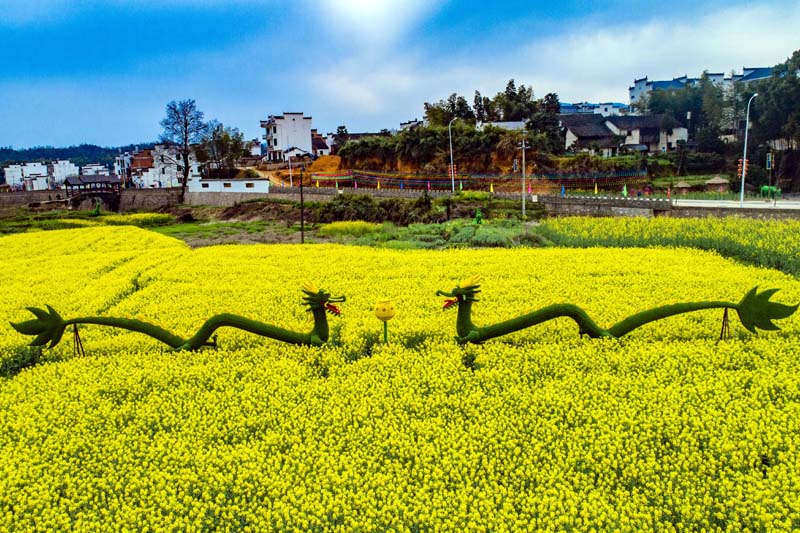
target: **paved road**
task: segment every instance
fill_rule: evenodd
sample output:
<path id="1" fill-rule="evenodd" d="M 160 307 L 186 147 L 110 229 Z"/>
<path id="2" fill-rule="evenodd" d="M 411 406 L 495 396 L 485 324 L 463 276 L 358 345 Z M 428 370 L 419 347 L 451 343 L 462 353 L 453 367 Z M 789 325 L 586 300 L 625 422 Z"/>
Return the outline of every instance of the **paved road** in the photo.
<path id="1" fill-rule="evenodd" d="M 789 210 L 800 210 L 800 200 L 793 199 L 791 200 L 778 200 L 777 202 L 762 200 L 745 200 L 743 209 L 766 209 Z M 681 199 L 673 199 L 673 205 L 684 207 L 700 207 L 723 208 L 740 208 L 740 202 L 728 200 L 703 200 Z"/>

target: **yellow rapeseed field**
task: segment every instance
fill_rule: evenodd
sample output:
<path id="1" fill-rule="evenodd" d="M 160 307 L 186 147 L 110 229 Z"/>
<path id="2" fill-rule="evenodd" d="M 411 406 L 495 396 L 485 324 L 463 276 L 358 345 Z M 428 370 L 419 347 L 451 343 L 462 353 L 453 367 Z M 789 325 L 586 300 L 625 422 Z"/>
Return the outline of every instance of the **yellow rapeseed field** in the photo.
<path id="1" fill-rule="evenodd" d="M 0 380 L 0 530 L 5 531 L 691 531 L 787 531 L 800 528 L 800 313 L 777 323 L 783 330 L 752 335 L 732 316 L 733 338 L 717 344 L 722 312 L 705 310 L 648 325 L 619 340 L 579 338 L 576 325 L 565 317 L 475 347 L 455 344 L 455 311 L 444 311 L 436 290 L 449 290 L 469 274 L 484 276 L 474 317 L 478 325 L 503 320 L 552 303 L 580 304 L 603 328 L 639 310 L 663 304 L 699 300 L 738 300 L 753 286 L 781 288 L 773 300 L 793 304 L 800 301 L 800 282 L 777 271 L 740 265 L 713 253 L 682 249 L 554 249 L 399 251 L 330 245 L 220 246 L 191 250 L 176 240 L 124 225 L 0 237 L 0 361 L 16 358 L 29 340 L 7 324 L 31 318 L 25 307 L 51 305 L 64 317 L 95 315 L 140 318 L 187 337 L 209 316 L 226 311 L 303 332 L 312 326 L 301 302 L 300 286 L 307 280 L 347 298 L 341 318 L 330 318 L 332 340 L 323 348 L 292 346 L 231 329 L 219 330 L 219 349 L 173 353 L 144 335 L 96 326 L 80 327 L 87 356 L 74 355 L 70 331 L 56 348 L 44 351 L 44 362 Z M 389 323 L 389 345 L 381 344 L 382 326 L 373 313 L 376 301 L 392 298 L 398 313 Z M 461 362 L 474 357 L 474 370 Z"/>

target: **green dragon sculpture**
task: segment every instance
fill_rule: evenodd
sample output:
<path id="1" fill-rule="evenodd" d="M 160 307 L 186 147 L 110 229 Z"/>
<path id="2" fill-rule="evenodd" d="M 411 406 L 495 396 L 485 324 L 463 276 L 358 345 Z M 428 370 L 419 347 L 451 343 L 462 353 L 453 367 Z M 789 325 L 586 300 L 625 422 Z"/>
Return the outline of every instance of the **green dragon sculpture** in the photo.
<path id="1" fill-rule="evenodd" d="M 748 292 L 739 303 L 720 301 L 692 302 L 667 305 L 636 313 L 606 329 L 599 327 L 584 310 L 574 304 L 558 304 L 549 306 L 503 322 L 481 327 L 474 324 L 471 317 L 472 304 L 477 301 L 475 295 L 480 292 L 480 276 L 474 276 L 464 280 L 450 292 L 437 291 L 437 296 L 445 296 L 449 298 L 444 305 L 444 309 L 458 308 L 456 329 L 457 333 L 456 340 L 460 343 L 481 343 L 490 339 L 515 332 L 559 317 L 569 317 L 579 325 L 579 334 L 595 338 L 607 337 L 618 338 L 647 323 L 684 313 L 706 309 L 725 309 L 723 324 L 723 336 L 727 328 L 727 309 L 736 310 L 744 327 L 753 333 L 757 333 L 757 329 L 768 330 L 780 330 L 772 321 L 789 317 L 798 309 L 798 305 L 791 306 L 769 301 L 771 297 L 779 289 L 768 289 L 759 293 L 756 286 Z"/>
<path id="2" fill-rule="evenodd" d="M 51 306 L 46 305 L 47 310 L 31 307 L 27 308 L 37 318 L 19 323 L 11 323 L 12 327 L 20 333 L 27 335 L 36 335 L 30 346 L 43 346 L 49 342 L 51 348 L 59 343 L 67 327 L 72 325 L 76 332 L 76 345 L 80 344 L 77 335 L 77 324 L 94 324 L 115 327 L 145 334 L 166 344 L 175 350 L 197 350 L 204 346 L 216 346 L 215 342 L 208 342 L 216 330 L 222 327 L 232 327 L 291 344 L 321 346 L 329 340 L 329 330 L 326 313 L 331 313 L 338 316 L 342 312 L 333 304 L 346 301 L 344 296 L 332 297 L 330 293 L 311 284 L 305 284 L 302 289 L 304 296 L 303 301 L 313 315 L 314 325 L 309 333 L 299 333 L 232 314 L 219 314 L 209 318 L 191 338 L 184 339 L 156 325 L 135 319 L 108 317 L 83 317 L 64 320 Z"/>

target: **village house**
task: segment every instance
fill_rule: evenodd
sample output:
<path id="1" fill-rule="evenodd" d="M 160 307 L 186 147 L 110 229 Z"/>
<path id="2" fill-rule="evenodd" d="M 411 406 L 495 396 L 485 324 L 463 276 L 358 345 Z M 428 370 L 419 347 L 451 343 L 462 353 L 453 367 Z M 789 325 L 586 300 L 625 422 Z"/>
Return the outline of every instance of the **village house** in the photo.
<path id="1" fill-rule="evenodd" d="M 115 174 L 125 183 L 130 183 L 139 188 L 179 187 L 183 174 L 183 163 L 177 149 L 173 146 L 159 144 L 152 148 L 118 156 L 115 165 Z M 189 153 L 190 169 L 189 180 L 200 178 L 200 173 L 198 164 L 193 153 Z"/>
<path id="2" fill-rule="evenodd" d="M 671 129 L 663 128 L 664 115 L 626 116 L 612 116 L 604 117 L 598 114 L 580 113 L 582 114 L 560 115 L 559 119 L 565 134 L 565 146 L 566 150 L 587 151 L 605 157 L 617 155 L 620 150 L 651 153 L 667 153 L 677 148 L 677 143 L 688 141 L 688 129 L 677 121 Z"/>
<path id="3" fill-rule="evenodd" d="M 639 79 L 635 79 L 633 85 L 629 87 L 629 96 L 631 105 L 639 102 L 653 90 L 663 90 L 680 89 L 686 86 L 692 86 L 698 84 L 702 78 L 691 78 L 686 75 L 668 80 L 649 80 L 647 76 Z M 731 93 L 735 84 L 740 83 L 745 84 L 770 77 L 773 69 L 769 67 L 743 67 L 742 74 L 733 74 L 727 78 L 723 72 L 705 73 L 711 81 L 721 87 L 727 94 Z"/>
<path id="4" fill-rule="evenodd" d="M 313 156 L 318 157 L 328 155 L 330 156 L 331 150 L 327 142 L 326 138 L 318 133 L 317 129 L 311 129 L 312 141 L 312 152 Z"/>
<path id="5" fill-rule="evenodd" d="M 290 157 L 300 156 L 306 153 L 313 153 L 311 128 L 312 124 L 312 117 L 307 117 L 301 112 L 284 112 L 284 115 L 270 115 L 267 120 L 259 122 L 266 132 L 263 137 L 266 142 L 266 160 L 270 162 L 285 162 Z"/>
<path id="6" fill-rule="evenodd" d="M 80 174 L 79 167 L 67 160 L 58 160 L 49 162 L 32 162 L 11 165 L 5 169 L 6 181 L 10 188 L 14 189 L 37 190 L 45 190 L 57 188 L 62 185 L 67 177 Z"/>
<path id="7" fill-rule="evenodd" d="M 268 178 L 256 177 L 252 177 L 238 178 L 234 177 L 229 179 L 205 178 L 194 178 L 189 180 L 187 191 L 194 193 L 202 192 L 229 193 L 269 193 L 271 183 Z"/>

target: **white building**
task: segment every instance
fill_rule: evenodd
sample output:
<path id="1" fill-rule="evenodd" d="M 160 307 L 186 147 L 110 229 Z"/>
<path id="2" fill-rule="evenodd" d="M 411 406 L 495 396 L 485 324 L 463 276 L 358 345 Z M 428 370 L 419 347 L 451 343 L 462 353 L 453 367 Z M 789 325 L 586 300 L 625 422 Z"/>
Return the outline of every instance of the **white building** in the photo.
<path id="1" fill-rule="evenodd" d="M 24 178 L 24 187 L 26 191 L 33 191 L 50 190 L 50 180 L 48 176 L 38 176 L 37 175 Z"/>
<path id="2" fill-rule="evenodd" d="M 13 189 L 38 190 L 46 190 L 52 187 L 53 177 L 51 170 L 51 166 L 43 162 L 27 162 L 29 163 L 9 165 L 5 170 L 6 183 Z"/>
<path id="3" fill-rule="evenodd" d="M 244 193 L 270 193 L 270 180 L 266 178 L 225 179 L 208 179 L 197 177 L 191 177 L 188 182 L 188 192 L 221 192 Z"/>
<path id="4" fill-rule="evenodd" d="M 663 115 L 627 116 L 612 116 L 604 117 L 598 114 L 588 113 L 559 115 L 560 125 L 565 131 L 565 149 L 576 151 L 588 151 L 604 157 L 615 156 L 620 149 L 636 152 L 664 153 L 676 150 L 679 141 L 686 142 L 688 138 L 688 129 L 676 121 L 675 125 L 670 131 L 662 128 Z"/>
<path id="5" fill-rule="evenodd" d="M 641 101 L 650 92 L 654 90 L 664 90 L 679 89 L 684 87 L 697 85 L 702 78 L 690 78 L 686 75 L 670 80 L 649 80 L 647 76 L 640 79 L 635 79 L 633 85 L 629 87 L 629 96 L 631 105 Z M 740 83 L 745 84 L 770 77 L 773 69 L 769 67 L 743 67 L 742 74 L 734 74 L 730 77 L 725 77 L 723 72 L 711 73 L 706 73 L 711 81 L 722 88 L 726 94 L 730 94 L 734 85 Z"/>
<path id="6" fill-rule="evenodd" d="M 18 164 L 12 164 L 5 168 L 5 179 L 6 183 L 13 189 L 18 189 L 23 188 L 24 184 L 24 179 L 23 166 Z"/>
<path id="7" fill-rule="evenodd" d="M 263 137 L 266 141 L 266 159 L 271 162 L 285 161 L 290 156 L 299 156 L 305 153 L 312 153 L 312 117 L 305 117 L 303 113 L 285 113 L 278 116 L 270 115 L 268 119 L 260 122 L 266 133 Z"/>
<path id="8" fill-rule="evenodd" d="M 68 160 L 59 160 L 51 162 L 48 166 L 49 174 L 53 182 L 56 187 L 61 186 L 68 176 L 76 176 L 80 174 L 79 167 Z"/>
<path id="9" fill-rule="evenodd" d="M 261 150 L 261 143 L 258 139 L 254 139 L 246 142 L 246 147 L 251 157 L 259 157 L 262 155 Z"/>
<path id="10" fill-rule="evenodd" d="M 116 157 L 114 167 L 115 174 L 125 183 L 129 180 L 138 188 L 150 188 L 179 187 L 181 183 L 183 164 L 180 155 L 174 146 L 164 145 L 156 145 L 151 149 L 137 150 L 132 153 L 121 154 Z M 190 169 L 189 180 L 200 177 L 199 166 L 192 151 L 189 157 Z"/>
<path id="11" fill-rule="evenodd" d="M 104 176 L 110 176 L 109 169 L 105 165 L 94 163 L 96 164 L 88 164 L 81 167 L 81 175 L 86 176 L 91 176 L 95 175 Z"/>

